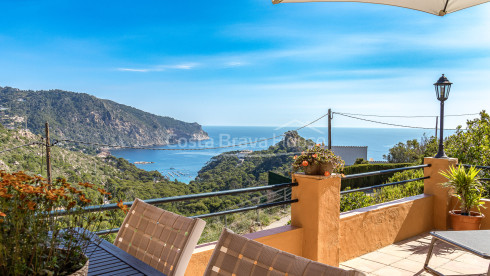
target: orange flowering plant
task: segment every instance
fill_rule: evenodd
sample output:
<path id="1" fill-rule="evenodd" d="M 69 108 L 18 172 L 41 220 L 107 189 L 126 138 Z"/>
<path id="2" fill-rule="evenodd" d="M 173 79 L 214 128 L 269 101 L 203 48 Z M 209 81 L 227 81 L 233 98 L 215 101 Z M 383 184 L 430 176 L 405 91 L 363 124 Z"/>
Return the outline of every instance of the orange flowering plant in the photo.
<path id="1" fill-rule="evenodd" d="M 308 149 L 300 155 L 294 156 L 293 169 L 295 171 L 303 170 L 307 174 L 313 174 L 329 176 L 332 172 L 341 172 L 343 169 L 345 163 L 340 157 L 335 155 L 331 150 L 326 149 L 324 145 L 318 144 Z"/>
<path id="2" fill-rule="evenodd" d="M 107 228 L 111 227 L 117 217 L 117 212 L 86 212 L 83 208 L 92 204 L 103 204 L 112 197 L 109 192 L 92 184 L 86 183 L 70 184 L 64 179 L 58 178 L 51 184 L 39 176 L 31 176 L 23 172 L 9 173 L 0 170 L 0 275 L 68 275 L 82 267 L 88 259 L 83 253 L 91 241 L 88 235 L 92 232 L 98 230 L 102 224 Z M 120 202 L 119 207 L 127 211 L 127 207 Z"/>

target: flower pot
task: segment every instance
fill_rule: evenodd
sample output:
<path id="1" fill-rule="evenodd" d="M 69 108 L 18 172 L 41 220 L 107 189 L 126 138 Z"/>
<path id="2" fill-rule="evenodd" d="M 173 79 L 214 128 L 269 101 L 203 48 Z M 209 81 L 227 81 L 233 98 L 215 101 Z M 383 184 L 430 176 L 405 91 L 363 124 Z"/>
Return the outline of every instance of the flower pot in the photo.
<path id="1" fill-rule="evenodd" d="M 303 168 L 304 171 L 306 175 L 324 175 L 327 170 L 330 173 L 332 173 L 333 169 L 333 164 L 329 162 L 330 163 L 317 164 L 319 163 L 313 164 L 311 164 Z"/>
<path id="2" fill-rule="evenodd" d="M 471 211 L 469 216 L 461 215 L 461 211 L 459 210 L 454 210 L 449 212 L 451 219 L 451 223 L 453 230 L 479 230 L 480 228 L 481 221 L 484 217 L 484 215 L 480 213 Z"/>
<path id="3" fill-rule="evenodd" d="M 303 168 L 304 171 L 306 175 L 319 175 L 319 172 L 320 168 L 319 164 L 311 164 Z"/>
<path id="4" fill-rule="evenodd" d="M 320 164 L 319 167 L 319 171 L 318 171 L 320 175 L 324 175 L 326 173 L 324 172 L 329 172 L 329 174 L 332 174 L 334 165 L 330 162 L 328 163 Z"/>

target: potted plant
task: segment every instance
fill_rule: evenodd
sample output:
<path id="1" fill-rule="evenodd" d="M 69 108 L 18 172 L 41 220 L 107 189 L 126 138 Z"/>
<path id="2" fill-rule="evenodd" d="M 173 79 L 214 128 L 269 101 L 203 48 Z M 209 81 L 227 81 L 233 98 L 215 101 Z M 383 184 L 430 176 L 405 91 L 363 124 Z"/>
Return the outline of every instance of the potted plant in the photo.
<path id="1" fill-rule="evenodd" d="M 344 162 L 340 157 L 335 155 L 331 150 L 326 149 L 323 145 L 318 144 L 308 149 L 299 156 L 294 156 L 293 169 L 294 171 L 303 170 L 306 175 L 321 175 L 328 176 L 334 172 L 339 172 L 343 170 Z"/>
<path id="2" fill-rule="evenodd" d="M 453 230 L 478 230 L 480 227 L 481 221 L 484 216 L 480 211 L 480 207 L 483 207 L 484 202 L 481 200 L 484 187 L 479 180 L 478 174 L 481 170 L 471 167 L 467 170 L 462 166 L 460 164 L 457 168 L 451 167 L 448 172 L 441 172 L 439 173 L 449 180 L 448 182 L 441 184 L 446 187 L 452 188 L 452 191 L 458 199 L 461 210 L 454 210 L 450 211 L 451 222 Z M 478 211 L 470 211 L 474 208 Z"/>
<path id="3" fill-rule="evenodd" d="M 71 184 L 60 178 L 51 183 L 39 176 L 31 176 L 23 172 L 9 173 L 0 170 L 0 275 L 87 275 L 88 269 L 88 258 L 83 253 L 90 243 L 91 232 L 97 231 L 100 225 L 111 226 L 118 215 L 114 212 L 97 212 L 85 213 L 83 208 L 93 202 L 97 204 L 104 204 L 106 198 L 110 199 L 110 193 L 92 184 L 86 183 Z M 127 212 L 127 207 L 120 202 L 118 206 Z"/>

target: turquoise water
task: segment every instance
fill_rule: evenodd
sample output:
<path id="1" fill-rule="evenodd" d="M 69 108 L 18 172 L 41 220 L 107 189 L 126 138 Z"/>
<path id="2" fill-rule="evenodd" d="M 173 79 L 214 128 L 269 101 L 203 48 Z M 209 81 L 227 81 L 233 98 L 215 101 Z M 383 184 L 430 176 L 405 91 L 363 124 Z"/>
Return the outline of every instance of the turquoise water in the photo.
<path id="1" fill-rule="evenodd" d="M 257 142 L 263 139 L 280 135 L 291 128 L 262 127 L 212 126 L 203 126 L 204 130 L 209 134 L 210 140 L 197 142 L 193 141 L 189 142 L 183 141 L 179 144 L 160 147 L 171 149 L 187 149 L 224 146 L 252 142 L 252 144 L 238 147 L 197 151 L 169 151 L 147 150 L 112 150 L 111 153 L 115 156 L 124 158 L 131 162 L 141 161 L 154 162 L 153 164 L 136 164 L 139 168 L 147 170 L 156 170 L 169 177 L 187 183 L 195 178 L 199 170 L 214 156 L 226 151 L 239 150 L 262 150 L 280 141 L 281 137 L 267 141 Z M 389 148 L 401 141 L 406 141 L 412 139 L 419 139 L 425 134 L 429 136 L 435 133 L 430 130 L 387 128 L 332 128 L 332 145 L 339 146 L 368 146 L 368 159 L 372 158 L 377 161 L 383 160 L 383 155 L 388 153 Z M 299 131 L 300 136 L 313 140 L 317 143 L 327 143 L 327 127 L 314 128 L 310 127 Z M 448 135 L 453 132 L 445 131 Z"/>

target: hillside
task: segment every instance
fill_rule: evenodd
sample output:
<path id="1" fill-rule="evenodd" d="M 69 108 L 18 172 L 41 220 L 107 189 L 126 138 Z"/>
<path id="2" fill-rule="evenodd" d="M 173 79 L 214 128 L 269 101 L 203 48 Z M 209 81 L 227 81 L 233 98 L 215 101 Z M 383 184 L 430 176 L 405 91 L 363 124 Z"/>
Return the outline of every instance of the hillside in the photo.
<path id="1" fill-rule="evenodd" d="M 49 122 L 52 138 L 79 140 L 95 143 L 112 144 L 123 146 L 144 146 L 165 145 L 175 143 L 180 139 L 204 140 L 209 138 L 198 123 L 188 123 L 168 117 L 159 116 L 108 100 L 100 99 L 84 93 L 77 93 L 58 90 L 40 91 L 26 91 L 8 87 L 0 87 L 0 116 L 2 125 L 11 128 L 26 128 L 35 134 L 44 134 L 44 122 Z"/>
<path id="2" fill-rule="evenodd" d="M 212 158 L 199 172 L 196 180 L 191 182 L 190 186 L 197 191 L 204 192 L 219 190 L 235 189 L 261 185 L 266 185 L 268 181 L 268 172 L 271 171 L 287 176 L 291 174 L 291 166 L 294 154 L 299 154 L 310 146 L 314 145 L 314 141 L 303 139 L 296 131 L 291 131 L 286 133 L 284 138 L 278 143 L 271 146 L 266 150 L 247 152 L 234 151 L 226 152 Z"/>
<path id="3" fill-rule="evenodd" d="M 53 178 L 62 177 L 73 183 L 82 182 L 88 182 L 103 186 L 118 198 L 131 201 L 136 197 L 144 199 L 187 194 L 189 190 L 186 184 L 168 180 L 156 171 L 147 171 L 139 169 L 125 159 L 113 157 L 101 158 L 76 151 L 72 151 L 59 147 L 52 147 L 51 151 L 52 163 L 52 172 Z M 40 174 L 46 177 L 46 158 L 44 147 L 37 145 L 18 148 L 7 152 L 2 151 L 39 140 L 40 137 L 24 130 L 7 130 L 0 125 L 0 159 L 0 170 L 11 172 L 22 170 L 30 174 Z"/>

